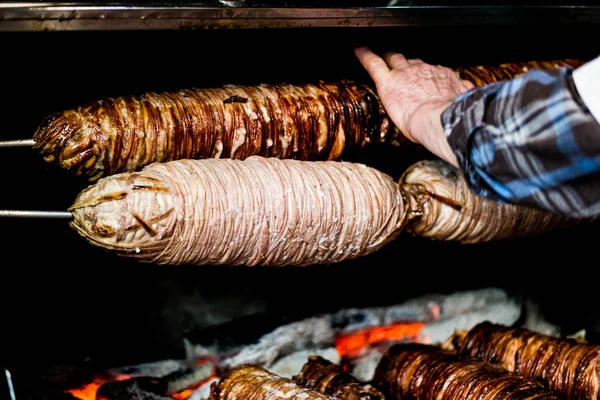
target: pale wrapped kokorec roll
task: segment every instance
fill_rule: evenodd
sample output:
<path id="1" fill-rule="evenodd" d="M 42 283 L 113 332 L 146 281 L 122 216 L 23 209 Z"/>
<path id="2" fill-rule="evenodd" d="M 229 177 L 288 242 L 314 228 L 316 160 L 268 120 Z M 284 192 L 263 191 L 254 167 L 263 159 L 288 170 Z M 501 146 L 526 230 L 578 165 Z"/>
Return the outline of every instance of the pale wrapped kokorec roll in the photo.
<path id="1" fill-rule="evenodd" d="M 575 219 L 523 206 L 496 202 L 477 195 L 471 191 L 459 170 L 442 160 L 421 160 L 410 166 L 404 173 L 399 182 L 407 194 L 413 219 L 407 225 L 405 230 L 413 235 L 426 237 L 437 240 L 454 241 L 465 243 L 476 243 L 536 235 L 560 228 L 565 228 L 587 220 Z"/>
<path id="2" fill-rule="evenodd" d="M 160 264 L 277 266 L 292 265 L 329 264 L 365 255 L 377 250 L 398 236 L 406 219 L 407 210 L 400 186 L 388 175 L 362 164 L 337 161 L 305 161 L 252 156 L 244 160 L 224 159 L 181 160 L 149 165 L 140 172 L 116 174 L 101 179 L 81 192 L 70 209 L 73 215 L 72 227 L 92 244 L 124 256 L 133 257 L 141 261 Z"/>

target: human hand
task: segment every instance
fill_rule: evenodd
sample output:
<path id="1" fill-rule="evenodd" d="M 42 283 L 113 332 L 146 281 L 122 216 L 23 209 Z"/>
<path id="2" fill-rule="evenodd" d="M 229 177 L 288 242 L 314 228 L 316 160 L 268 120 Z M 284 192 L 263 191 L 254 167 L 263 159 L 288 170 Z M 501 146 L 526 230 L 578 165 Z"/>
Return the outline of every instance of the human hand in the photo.
<path id="1" fill-rule="evenodd" d="M 457 162 L 445 136 L 441 121 L 441 114 L 458 96 L 474 87 L 471 82 L 460 79 L 453 70 L 440 66 L 431 65 L 417 59 L 406 59 L 402 54 L 389 52 L 380 57 L 367 48 L 360 47 L 355 49 L 356 55 L 375 83 L 378 94 L 390 118 L 398 128 L 408 139 L 420 144 L 436 155 L 456 166 Z"/>

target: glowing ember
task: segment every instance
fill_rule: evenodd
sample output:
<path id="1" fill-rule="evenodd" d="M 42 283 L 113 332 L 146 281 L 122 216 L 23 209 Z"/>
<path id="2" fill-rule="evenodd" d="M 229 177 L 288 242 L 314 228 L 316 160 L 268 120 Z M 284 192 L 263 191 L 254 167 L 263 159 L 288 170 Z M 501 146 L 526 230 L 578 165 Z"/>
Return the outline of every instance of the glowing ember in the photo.
<path id="1" fill-rule="evenodd" d="M 343 310 L 336 313 L 319 315 L 282 324 L 256 338 L 252 335 L 248 338 L 238 334 L 249 325 L 261 323 L 262 317 L 222 327 L 198 336 L 185 336 L 186 356 L 185 360 L 167 360 L 107 370 L 86 386 L 65 391 L 80 400 L 127 400 L 157 397 L 175 400 L 198 400 L 207 398 L 211 383 L 219 379 L 218 371 L 225 371 L 243 364 L 258 365 L 289 378 L 297 373 L 310 355 L 319 355 L 341 365 L 346 372 L 365 382 L 371 379 L 376 366 L 387 346 L 398 342 L 429 343 L 443 342 L 457 329 L 466 329 L 483 319 L 511 326 L 521 315 L 522 305 L 503 292 L 493 288 L 434 297 L 426 296 L 394 306 Z M 240 336 L 240 343 L 234 342 Z"/>
<path id="2" fill-rule="evenodd" d="M 336 337 L 335 342 L 336 349 L 341 356 L 359 356 L 363 350 L 367 349 L 372 345 L 389 341 L 394 341 L 409 340 L 413 342 L 418 341 L 418 337 L 425 324 L 421 322 L 408 322 L 379 327 L 374 327 L 365 329 L 347 334 L 342 334 Z"/>
<path id="3" fill-rule="evenodd" d="M 132 378 L 127 375 L 120 375 L 111 379 L 101 379 L 99 378 L 81 388 L 73 389 L 66 390 L 65 392 L 69 393 L 81 400 L 96 400 L 96 394 L 99 387 L 106 383 L 110 381 L 120 381 Z"/>
<path id="4" fill-rule="evenodd" d="M 173 397 L 176 399 L 180 400 L 184 400 L 188 398 L 195 390 L 197 388 L 191 388 L 183 391 L 183 392 L 171 395 Z"/>

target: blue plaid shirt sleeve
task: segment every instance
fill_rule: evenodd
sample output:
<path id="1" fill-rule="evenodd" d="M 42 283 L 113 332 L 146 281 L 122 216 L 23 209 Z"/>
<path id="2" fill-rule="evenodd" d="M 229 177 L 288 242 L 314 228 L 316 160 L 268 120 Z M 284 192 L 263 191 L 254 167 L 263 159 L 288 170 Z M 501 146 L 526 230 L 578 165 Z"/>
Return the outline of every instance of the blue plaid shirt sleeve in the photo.
<path id="1" fill-rule="evenodd" d="M 583 101 L 573 81 L 573 70 L 565 67 L 555 70 L 532 70 L 510 81 L 504 81 L 477 88 L 463 94 L 443 112 L 441 119 L 448 141 L 471 188 L 476 194 L 501 202 L 519 204 L 575 217 L 587 217 L 600 214 L 600 125 Z"/>

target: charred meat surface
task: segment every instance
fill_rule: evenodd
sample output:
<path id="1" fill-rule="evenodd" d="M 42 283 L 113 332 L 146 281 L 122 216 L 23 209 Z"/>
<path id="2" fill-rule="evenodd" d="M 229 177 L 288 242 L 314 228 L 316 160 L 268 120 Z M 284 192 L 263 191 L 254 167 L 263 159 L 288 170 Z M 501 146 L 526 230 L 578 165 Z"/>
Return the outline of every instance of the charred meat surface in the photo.
<path id="1" fill-rule="evenodd" d="M 550 390 L 534 379 L 527 379 L 490 364 L 471 358 L 458 356 L 455 352 L 433 345 L 409 343 L 393 345 L 383 357 L 376 368 L 373 382 L 389 399 L 436 400 L 476 399 L 481 400 L 563 400 L 564 398 L 560 393 Z"/>
<path id="2" fill-rule="evenodd" d="M 346 149 L 358 149 L 370 142 L 403 140 L 387 116 L 376 93 L 367 86 L 348 81 L 339 82 L 296 85 L 282 84 L 247 86 L 230 85 L 217 88 L 187 89 L 180 91 L 108 98 L 48 116 L 34 134 L 35 147 L 47 162 L 55 162 L 77 176 L 85 176 L 92 182 L 103 176 L 123 172 L 133 172 L 148 164 L 181 159 L 225 158 L 243 159 L 251 155 L 306 160 L 329 160 L 339 158 Z"/>
<path id="3" fill-rule="evenodd" d="M 390 176 L 363 164 L 335 161 L 306 161 L 253 156 L 244 160 L 226 159 L 183 160 L 152 164 L 139 172 L 116 174 L 102 179 L 81 192 L 70 209 L 73 216 L 72 227 L 92 244 L 120 255 L 151 263 L 178 265 L 256 265 L 269 266 L 327 264 L 365 255 L 375 251 L 396 238 L 401 232 L 407 212 L 401 189 Z"/>
<path id="4" fill-rule="evenodd" d="M 305 364 L 299 374 L 295 375 L 292 379 L 298 384 L 318 391 L 342 400 L 385 400 L 383 394 L 369 383 L 362 383 L 352 375 L 344 370 L 341 366 L 319 356 L 311 356 Z"/>
<path id="5" fill-rule="evenodd" d="M 77 176 L 82 176 L 93 182 L 104 176 L 122 172 L 134 172 L 148 164 L 183 159 L 222 158 L 244 159 L 251 155 L 304 160 L 337 160 L 349 150 L 359 150 L 369 143 L 388 143 L 404 147 L 408 142 L 390 120 L 375 90 L 369 86 L 349 80 L 336 81 L 300 84 L 229 85 L 215 88 L 193 88 L 161 93 L 148 92 L 137 96 L 132 95 L 102 99 L 75 108 L 54 113 L 46 117 L 34 134 L 34 147 L 47 162 L 56 163 Z M 455 69 L 458 76 L 479 86 L 514 77 L 532 68 L 550 69 L 580 66 L 583 61 L 567 59 L 551 61 L 536 61 Z"/>
<path id="6" fill-rule="evenodd" d="M 457 68 L 456 71 L 458 76 L 462 79 L 468 80 L 476 86 L 481 86 L 504 80 L 512 79 L 533 69 L 541 69 L 550 70 L 559 69 L 564 67 L 571 68 L 576 68 L 582 65 L 585 61 L 576 59 L 559 59 L 561 60 L 537 61 L 531 61 L 501 64 L 496 66 L 492 65 Z"/>
<path id="7" fill-rule="evenodd" d="M 569 339 L 551 336 L 522 328 L 505 326 L 488 322 L 482 322 L 466 332 L 458 332 L 452 340 L 453 345 L 460 354 L 476 358 L 501 367 L 508 371 L 528 377 L 538 379 L 550 388 L 560 391 L 570 400 L 596 399 L 600 398 L 600 346 Z"/>
<path id="8" fill-rule="evenodd" d="M 279 376 L 269 371 L 262 367 L 249 364 L 244 364 L 230 371 L 217 383 L 213 383 L 211 389 L 211 393 L 208 400 L 318 400 L 333 400 L 336 399 L 309 388 L 301 386 L 290 379 Z"/>

